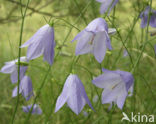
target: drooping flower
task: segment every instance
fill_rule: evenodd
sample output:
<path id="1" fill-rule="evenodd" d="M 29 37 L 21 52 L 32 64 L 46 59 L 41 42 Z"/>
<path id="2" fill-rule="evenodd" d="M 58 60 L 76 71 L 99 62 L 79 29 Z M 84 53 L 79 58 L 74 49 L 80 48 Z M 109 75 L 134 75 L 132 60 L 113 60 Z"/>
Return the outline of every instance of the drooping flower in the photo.
<path id="1" fill-rule="evenodd" d="M 141 28 L 145 28 L 147 26 L 149 14 L 150 16 L 149 25 L 152 27 L 156 28 L 156 10 L 151 9 L 150 6 L 146 7 L 146 9 L 140 14 L 141 22 Z M 151 13 L 150 11 L 151 10 Z"/>
<path id="2" fill-rule="evenodd" d="M 57 112 L 67 101 L 67 105 L 71 108 L 74 113 L 79 114 L 83 108 L 86 103 L 93 109 L 93 108 L 90 102 L 86 93 L 83 85 L 81 81 L 78 77 L 78 76 L 74 74 L 70 74 L 66 80 L 65 84 L 64 85 L 63 90 L 61 94 L 58 98 L 56 104 L 55 112 Z"/>
<path id="3" fill-rule="evenodd" d="M 38 114 L 38 115 L 42 114 L 42 111 L 40 107 L 38 106 L 40 105 L 34 104 L 32 111 L 32 114 Z M 25 113 L 29 113 L 30 109 L 31 111 L 32 103 L 31 105 L 25 106 L 22 107 L 22 108 Z"/>
<path id="4" fill-rule="evenodd" d="M 30 39 L 21 46 L 21 48 L 29 46 L 28 47 L 27 54 L 27 58 L 30 60 L 34 59 L 42 55 L 43 53 L 44 57 L 44 60 L 48 62 L 51 66 L 52 65 L 54 57 L 54 49 L 55 45 L 54 36 L 54 31 L 53 27 L 52 27 L 47 24 L 47 25 L 44 26 L 39 29 Z"/>
<path id="5" fill-rule="evenodd" d="M 96 78 L 92 81 L 94 85 L 95 85 L 100 88 L 102 88 L 105 90 L 102 93 L 102 104 L 104 104 L 108 103 L 112 104 L 113 101 L 120 109 L 122 109 L 127 96 L 129 91 L 133 85 L 134 81 L 134 79 L 131 73 L 129 72 L 122 71 L 118 70 L 114 71 L 111 71 L 104 69 L 103 68 L 104 74 L 101 75 Z"/>
<path id="6" fill-rule="evenodd" d="M 24 76 L 21 81 L 20 84 L 19 89 L 19 93 L 21 93 L 26 100 L 28 100 L 34 95 L 33 92 L 32 81 L 31 80 L 28 76 Z M 17 95 L 17 90 L 18 92 L 17 86 L 13 89 L 12 96 L 12 97 L 16 97 Z"/>
<path id="7" fill-rule="evenodd" d="M 120 0 L 96 0 L 96 1 L 101 3 L 100 12 L 102 14 L 106 13 L 108 10 L 108 15 L 114 7 L 118 2 Z"/>
<path id="8" fill-rule="evenodd" d="M 78 42 L 76 48 L 76 55 L 80 55 L 88 53 L 92 53 L 95 57 L 98 62 L 101 63 L 103 60 L 106 53 L 107 48 L 111 50 L 112 49 L 111 44 L 111 42 L 108 34 L 109 34 L 108 30 L 108 26 L 106 22 L 103 18 L 97 18 L 88 24 L 88 25 L 85 29 L 78 34 L 77 35 L 72 41 L 73 41 L 77 40 Z M 113 33 L 117 31 L 115 29 L 110 29 L 110 34 L 115 34 Z"/>
<path id="9" fill-rule="evenodd" d="M 0 71 L 2 73 L 11 74 L 11 82 L 14 83 L 18 82 L 18 65 L 16 64 L 18 61 L 18 59 L 15 60 L 7 62 L 5 62 L 5 64 Z M 20 80 L 23 78 L 27 69 L 27 66 L 25 65 L 26 66 L 22 65 L 20 67 Z M 20 60 L 22 62 L 27 62 L 29 61 L 25 58 L 27 57 L 21 57 Z"/>

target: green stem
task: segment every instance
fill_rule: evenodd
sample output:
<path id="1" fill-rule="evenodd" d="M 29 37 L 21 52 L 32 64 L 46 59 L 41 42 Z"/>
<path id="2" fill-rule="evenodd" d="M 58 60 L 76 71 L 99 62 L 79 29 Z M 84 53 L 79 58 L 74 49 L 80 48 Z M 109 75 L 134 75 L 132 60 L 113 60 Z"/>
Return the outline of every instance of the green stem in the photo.
<path id="1" fill-rule="evenodd" d="M 108 124 L 111 124 L 112 122 L 112 116 L 113 112 L 115 109 L 113 102 L 112 105 L 112 111 L 110 111 L 108 117 L 109 115 L 108 120 Z M 116 25 L 115 24 L 115 9 L 116 11 L 115 6 L 113 10 L 113 15 L 112 26 Z M 114 2 L 114 1 L 113 0 L 113 2 Z"/>
<path id="2" fill-rule="evenodd" d="M 151 14 L 150 15 L 151 12 L 152 0 L 150 0 L 150 11 L 148 15 L 148 20 L 147 24 L 146 33 L 145 41 L 142 48 L 141 52 L 135 64 L 133 69 L 131 70 L 132 74 L 135 70 L 140 61 L 141 58 L 146 45 L 148 41 L 148 35 L 149 29 L 149 25 Z"/>
<path id="3" fill-rule="evenodd" d="M 69 25 L 73 27 L 71 28 L 74 28 L 78 30 L 79 31 L 81 30 L 79 29 L 75 26 L 64 19 L 62 18 L 54 18 L 62 21 L 63 21 Z"/>
<path id="4" fill-rule="evenodd" d="M 65 43 L 71 32 L 73 28 L 73 26 L 72 26 L 66 36 L 62 44 L 63 47 Z M 88 3 L 82 11 L 83 14 L 87 9 L 89 5 L 90 5 L 93 0 L 89 1 Z M 77 23 L 82 15 L 80 14 L 74 24 L 74 25 L 77 24 Z M 57 58 L 61 50 L 61 48 L 57 53 L 55 57 L 55 60 L 53 61 L 57 60 Z M 51 111 L 48 118 L 49 118 L 52 113 L 52 111 Z M 70 69 L 70 73 L 72 70 L 72 66 Z M 53 106 L 55 105 L 52 105 L 52 109 L 53 111 Z M 57 100 L 57 96 L 55 100 L 56 101 Z M 65 77 L 65 79 L 64 82 L 66 79 Z M 47 119 L 46 122 L 48 121 Z M 55 103 L 55 102 L 54 101 L 54 103 Z"/>
<path id="5" fill-rule="evenodd" d="M 148 37 L 149 27 L 150 18 L 151 8 L 150 11 L 148 15 L 148 20 L 147 24 L 146 33 L 145 41 L 142 48 L 141 53 L 140 53 L 138 58 L 137 59 L 136 64 L 135 62 L 133 69 L 132 67 L 131 73 L 134 73 L 136 68 L 138 65 L 142 56 L 143 52 L 145 49 L 145 47 L 148 41 Z M 134 104 L 133 109 L 134 113 L 135 111 L 136 106 L 135 108 L 136 101 L 136 96 L 137 90 L 136 81 L 134 84 Z M 150 8 L 152 5 L 152 0 L 150 0 Z M 143 33 L 142 32 L 142 34 L 143 34 Z"/>
<path id="6" fill-rule="evenodd" d="M 11 123 L 13 124 L 14 122 L 16 113 L 18 108 L 19 102 L 19 91 L 20 77 L 20 62 L 21 52 L 21 48 L 20 47 L 22 42 L 23 30 L 25 18 L 27 10 L 30 0 L 28 0 L 26 6 L 24 13 L 23 15 L 22 8 L 21 6 L 21 12 L 22 20 L 20 34 L 19 46 L 18 59 L 18 81 L 17 96 L 17 101 L 13 115 Z M 21 0 L 20 0 L 20 4 L 21 2 Z"/>
<path id="7" fill-rule="evenodd" d="M 87 26 L 87 22 L 85 17 L 79 6 L 77 2 L 77 0 L 74 0 L 74 2 L 77 7 L 79 10 L 80 14 L 84 21 Z M 73 0 L 72 0 L 72 1 L 73 1 Z"/>
<path id="8" fill-rule="evenodd" d="M 49 73 L 51 69 L 51 65 L 50 64 L 47 72 L 48 73 L 46 73 L 42 82 L 38 90 L 38 92 L 35 98 L 32 106 L 28 114 L 27 118 L 26 118 L 24 123 L 27 124 L 28 124 L 28 120 L 30 119 L 32 112 L 34 106 L 37 100 L 37 99 L 40 95 L 41 91 L 44 86 Z"/>
<path id="9" fill-rule="evenodd" d="M 114 23 L 113 26 L 117 30 L 117 33 L 123 45 L 122 48 L 125 48 L 127 51 L 130 58 L 132 64 L 134 66 L 130 52 L 128 50 L 125 44 L 127 41 L 130 35 L 130 36 L 139 18 L 140 13 L 136 18 L 134 18 L 133 23 L 131 27 L 132 27 L 131 30 L 128 33 L 125 40 L 123 40 L 121 35 L 116 25 Z M 122 52 L 122 49 L 119 51 L 119 53 L 113 65 L 112 66 L 113 69 L 116 64 L 119 61 L 119 58 Z M 108 18 L 111 21 L 109 17 Z M 111 23 L 113 23 L 111 22 Z"/>

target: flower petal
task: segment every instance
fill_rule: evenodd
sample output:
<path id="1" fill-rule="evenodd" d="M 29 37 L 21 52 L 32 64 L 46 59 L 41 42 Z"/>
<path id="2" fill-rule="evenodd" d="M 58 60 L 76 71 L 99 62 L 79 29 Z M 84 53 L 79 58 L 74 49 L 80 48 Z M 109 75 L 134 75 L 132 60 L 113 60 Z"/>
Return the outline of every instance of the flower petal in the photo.
<path id="1" fill-rule="evenodd" d="M 145 28 L 147 24 L 148 19 L 147 15 L 145 18 L 144 16 L 141 20 L 141 28 Z"/>
<path id="2" fill-rule="evenodd" d="M 105 14 L 103 13 L 107 12 L 107 10 L 108 10 L 110 5 L 112 1 L 113 0 L 108 0 L 110 1 L 104 2 L 102 3 L 100 9 L 100 14 Z"/>
<path id="3" fill-rule="evenodd" d="M 59 97 L 58 96 L 55 109 L 55 113 L 56 112 L 64 105 L 67 100 L 68 96 L 67 93 L 67 89 L 63 89 L 63 91 Z"/>
<path id="4" fill-rule="evenodd" d="M 102 93 L 102 104 L 110 103 L 114 101 L 115 101 L 116 97 L 117 94 L 112 94 L 112 90 L 108 89 L 104 89 L 104 91 Z M 110 94 L 111 94 L 111 95 L 110 96 Z"/>
<path id="5" fill-rule="evenodd" d="M 80 93 L 78 92 L 80 91 L 75 90 L 75 88 L 71 89 L 70 88 L 70 92 L 72 95 L 68 98 L 67 102 L 68 106 L 72 109 L 72 111 L 78 115 L 81 111 L 83 108 L 85 104 L 85 100 L 82 98 Z"/>
<path id="6" fill-rule="evenodd" d="M 95 0 L 98 2 L 102 3 L 108 1 L 106 0 Z"/>
<path id="7" fill-rule="evenodd" d="M 83 84 L 80 79 L 77 77 L 77 80 L 79 80 L 78 88 L 80 91 L 79 92 L 81 93 L 81 96 L 83 96 L 84 99 L 85 99 L 85 103 L 87 103 L 90 106 L 93 111 L 95 109 L 93 108 L 91 103 L 87 95 L 87 94 L 84 87 Z M 82 108 L 84 108 L 82 107 Z M 78 82 L 78 81 L 77 81 Z"/>
<path id="8" fill-rule="evenodd" d="M 68 98 L 68 96 L 69 92 L 68 94 L 69 89 L 69 85 L 67 84 L 70 84 L 72 80 L 72 77 L 71 76 L 67 76 L 69 77 L 67 78 L 63 88 L 63 90 L 61 94 L 57 99 L 55 110 L 56 113 L 63 105 L 64 105 Z"/>
<path id="9" fill-rule="evenodd" d="M 112 86 L 117 84 L 121 82 L 122 80 L 120 75 L 112 72 L 105 72 L 105 73 L 99 76 L 92 81 L 94 85 L 95 85 L 100 88 L 111 88 Z"/>
<path id="10" fill-rule="evenodd" d="M 74 42 L 75 40 L 79 40 L 83 34 L 84 32 L 85 34 L 85 30 L 81 30 L 83 31 L 79 32 L 76 36 L 71 42 Z"/>
<path id="11" fill-rule="evenodd" d="M 121 109 L 122 109 L 125 102 L 127 96 L 127 92 L 125 86 L 123 86 L 122 89 L 118 95 L 117 100 L 117 106 Z"/>
<path id="12" fill-rule="evenodd" d="M 28 47 L 27 54 L 27 58 L 30 60 L 34 59 L 42 55 L 44 51 L 44 48 L 42 43 L 41 42 L 37 42 L 33 44 L 32 44 Z"/>
<path id="13" fill-rule="evenodd" d="M 13 90 L 12 93 L 12 97 L 16 97 L 17 95 L 17 89 L 18 91 L 17 87 L 18 89 L 17 85 Z M 21 92 L 22 91 L 20 87 L 19 88 L 19 95 Z"/>
<path id="14" fill-rule="evenodd" d="M 11 82 L 13 83 L 17 83 L 18 81 L 18 74 L 17 70 L 16 70 L 12 72 L 11 75 Z"/>
<path id="15" fill-rule="evenodd" d="M 119 95 L 120 96 L 122 94 L 123 88 L 125 89 L 125 86 L 124 82 L 121 83 L 112 88 L 105 88 L 102 94 L 102 104 L 109 103 L 110 103 L 114 101 L 114 103 L 117 99 Z M 127 90 L 123 90 L 125 91 Z"/>
<path id="16" fill-rule="evenodd" d="M 109 50 L 112 50 L 111 41 L 108 34 L 106 33 L 108 32 L 105 32 L 106 38 L 106 45 Z"/>
<path id="17" fill-rule="evenodd" d="M 108 26 L 106 22 L 103 18 L 97 18 L 95 19 L 89 23 L 87 27 L 85 29 L 86 31 L 95 33 L 96 35 L 96 33 L 105 31 L 108 32 Z"/>
<path id="18" fill-rule="evenodd" d="M 21 46 L 21 48 L 26 47 L 32 44 L 40 41 L 46 32 L 46 31 L 49 27 L 48 23 L 47 25 L 42 26 L 30 39 Z"/>
<path id="19" fill-rule="evenodd" d="M 100 32 L 98 33 L 97 33 L 94 39 L 93 44 L 93 53 L 97 61 L 100 63 L 102 62 L 106 53 L 106 34 L 104 32 Z"/>
<path id="20" fill-rule="evenodd" d="M 49 30 L 51 31 L 51 35 L 49 35 L 48 38 L 47 36 L 45 40 L 46 40 L 45 44 L 44 55 L 44 60 L 45 60 L 51 65 L 52 65 L 54 57 L 54 49 L 55 45 L 54 36 L 54 30 L 52 29 L 53 30 Z"/>
<path id="21" fill-rule="evenodd" d="M 89 32 L 85 31 L 81 37 L 80 37 L 76 46 L 76 55 L 79 55 L 89 53 L 92 51 L 92 44 L 89 42 L 92 40 L 93 36 L 93 34 Z"/>
<path id="22" fill-rule="evenodd" d="M 150 21 L 150 26 L 156 28 L 156 11 L 153 11 Z"/>
<path id="23" fill-rule="evenodd" d="M 13 66 L 16 64 L 13 63 L 8 64 L 4 65 L 0 71 L 2 73 L 12 73 L 15 69 L 17 67 Z"/>
<path id="24" fill-rule="evenodd" d="M 32 114 L 38 114 L 38 115 L 42 114 L 42 111 L 40 107 L 38 106 L 40 105 L 34 104 L 32 111 Z M 29 113 L 30 109 L 31 111 L 32 103 L 31 105 L 25 106 L 22 107 L 22 108 L 25 113 Z"/>
<path id="25" fill-rule="evenodd" d="M 18 82 L 18 69 L 16 65 L 16 69 L 11 73 L 11 82 L 14 83 Z M 20 69 L 20 79 L 21 81 L 24 76 L 27 69 L 27 66 L 21 66 Z"/>
<path id="26" fill-rule="evenodd" d="M 32 114 L 40 114 L 38 115 L 42 114 L 42 111 L 40 107 L 38 106 L 40 105 L 35 104 L 34 105 L 33 109 Z M 31 107 L 32 107 L 32 106 L 31 105 Z"/>
<path id="27" fill-rule="evenodd" d="M 108 13 L 112 12 L 111 11 L 118 2 L 120 0 L 113 0 L 112 2 L 114 3 L 111 3 L 111 7 L 109 8 L 109 12 Z"/>
<path id="28" fill-rule="evenodd" d="M 69 81 L 72 81 L 67 83 L 70 85 L 70 88 L 68 92 L 70 94 L 67 101 L 68 106 L 72 109 L 72 111 L 78 115 L 81 111 L 83 108 L 85 104 L 85 99 L 82 97 L 80 89 L 81 82 L 76 75 L 71 75 L 70 78 L 71 76 L 71 80 Z"/>
<path id="29" fill-rule="evenodd" d="M 150 6 L 149 6 L 147 7 L 146 7 L 145 11 L 144 11 L 140 14 L 141 22 L 141 26 L 140 24 L 141 28 L 145 28 L 147 24 L 149 12 L 150 10 Z"/>
<path id="30" fill-rule="evenodd" d="M 125 83 L 127 92 L 128 92 L 130 87 L 133 85 L 134 81 L 133 75 L 129 72 L 117 70 L 118 71 L 114 71 L 117 73 L 121 75 L 122 79 L 124 82 Z"/>
<path id="31" fill-rule="evenodd" d="M 33 91 L 31 79 L 27 76 L 26 77 L 25 75 L 21 81 L 20 85 L 22 92 L 23 97 L 24 96 L 26 100 L 29 100 L 33 95 Z"/>

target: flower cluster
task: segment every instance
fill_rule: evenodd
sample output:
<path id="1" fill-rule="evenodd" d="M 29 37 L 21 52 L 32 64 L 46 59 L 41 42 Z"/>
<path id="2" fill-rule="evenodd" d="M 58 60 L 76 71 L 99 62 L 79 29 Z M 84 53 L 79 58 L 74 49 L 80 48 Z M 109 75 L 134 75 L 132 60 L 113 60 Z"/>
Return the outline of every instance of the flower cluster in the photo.
<path id="1" fill-rule="evenodd" d="M 18 75 L 20 75 L 20 80 L 19 89 L 18 91 L 18 86 L 15 87 L 12 92 L 12 97 L 16 97 L 19 90 L 19 94 L 22 94 L 25 99 L 28 100 L 34 95 L 33 92 L 32 82 L 29 76 L 25 75 L 26 71 L 28 67 L 28 63 L 29 61 L 38 57 L 42 55 L 43 53 L 44 57 L 44 60 L 48 62 L 51 66 L 52 65 L 54 57 L 54 49 L 55 45 L 54 36 L 54 31 L 53 27 L 52 27 L 47 24 L 39 29 L 28 41 L 21 46 L 21 48 L 26 47 L 28 46 L 27 55 L 26 57 L 21 57 L 20 60 L 21 61 L 20 66 L 20 70 L 18 74 L 18 59 L 8 62 L 5 63 L 5 66 L 3 66 L 0 72 L 4 73 L 8 73 L 11 74 L 11 82 L 14 83 L 18 82 Z M 35 104 L 33 107 L 33 109 L 32 113 L 36 113 L 41 114 L 42 112 L 39 107 L 39 106 Z M 29 107 L 23 107 L 23 111 L 26 112 L 28 112 L 32 105 L 27 106 Z M 38 112 L 36 112 L 36 108 Z M 25 63 L 22 63 L 23 62 Z"/>
<path id="2" fill-rule="evenodd" d="M 19 90 L 19 94 L 23 94 L 22 95 L 27 101 L 34 95 L 33 90 L 32 82 L 30 78 L 30 77 L 25 74 L 27 70 L 28 66 L 28 62 L 29 62 L 26 57 L 22 57 L 20 58 L 22 65 L 20 65 L 20 75 L 19 80 L 20 78 Z M 17 59 L 12 61 L 6 62 L 5 61 L 5 66 L 3 66 L 0 72 L 2 73 L 6 73 L 11 74 L 11 82 L 13 83 L 17 83 L 18 81 L 18 67 L 17 63 L 18 61 Z M 18 86 L 17 86 L 13 89 L 12 93 L 12 97 L 16 97 L 18 93 Z"/>
<path id="3" fill-rule="evenodd" d="M 11 83 L 18 83 L 18 75 L 20 81 L 19 86 L 14 88 L 12 93 L 12 97 L 16 97 L 18 93 L 18 89 L 19 87 L 19 92 L 27 101 L 34 95 L 33 90 L 32 82 L 29 76 L 25 75 L 28 67 L 28 62 L 39 57 L 43 55 L 44 61 L 47 61 L 51 66 L 54 61 L 54 50 L 55 46 L 54 35 L 54 27 L 48 24 L 42 27 L 26 42 L 20 48 L 28 47 L 26 57 L 21 57 L 20 60 L 21 60 L 19 74 L 18 69 L 19 64 L 17 59 L 6 63 L 2 68 L 0 72 L 5 73 L 11 74 Z M 109 27 L 105 19 L 101 18 L 96 18 L 87 25 L 86 28 L 76 35 L 72 42 L 76 40 L 77 42 L 76 48 L 75 52 L 76 56 L 86 54 L 93 54 L 96 60 L 100 63 L 102 63 L 106 54 L 107 49 L 112 50 L 110 35 L 114 35 L 117 29 L 111 28 L 107 28 Z M 99 88 L 103 88 L 102 97 L 102 104 L 107 104 L 107 103 L 112 105 L 112 103 L 117 104 L 118 108 L 122 109 L 124 105 L 125 101 L 127 97 L 132 95 L 134 80 L 133 75 L 129 72 L 119 70 L 111 71 L 113 70 L 102 69 L 104 73 L 100 75 L 92 80 L 92 83 Z M 56 104 L 55 112 L 57 112 L 66 102 L 68 106 L 74 113 L 79 114 L 87 103 L 93 111 L 94 109 L 87 95 L 83 84 L 77 75 L 78 74 L 69 74 L 64 84 L 63 90 L 57 99 Z M 150 26 L 156 27 L 156 11 L 151 9 L 152 8 L 148 7 L 141 13 L 140 18 L 142 19 L 141 23 L 141 27 L 144 28 L 147 24 L 149 16 L 151 17 L 149 21 Z M 96 0 L 101 3 L 100 13 L 103 14 L 108 11 L 110 14 L 111 9 L 117 4 L 119 0 Z M 33 114 L 40 114 L 43 112 L 38 105 L 34 104 L 32 108 L 33 105 L 23 106 L 23 111 L 27 113 L 32 109 L 32 115 Z M 129 55 L 125 49 L 124 56 Z M 129 95 L 129 91 L 131 94 Z"/>

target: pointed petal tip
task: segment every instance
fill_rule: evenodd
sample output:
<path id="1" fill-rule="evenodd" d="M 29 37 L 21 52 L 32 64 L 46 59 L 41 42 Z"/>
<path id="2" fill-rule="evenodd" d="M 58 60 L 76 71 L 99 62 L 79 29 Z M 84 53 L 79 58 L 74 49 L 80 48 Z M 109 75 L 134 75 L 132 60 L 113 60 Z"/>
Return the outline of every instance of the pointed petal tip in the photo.
<path id="1" fill-rule="evenodd" d="M 55 113 L 60 109 L 56 109 L 56 107 L 54 113 Z"/>
<path id="2" fill-rule="evenodd" d="M 24 48 L 26 46 L 22 45 L 18 48 Z"/>
<path id="3" fill-rule="evenodd" d="M 75 56 L 81 55 L 79 53 L 79 51 L 75 51 Z"/>
<path id="4" fill-rule="evenodd" d="M 101 64 L 103 60 L 103 59 L 96 58 L 97 61 Z"/>
<path id="5" fill-rule="evenodd" d="M 124 105 L 123 106 L 117 105 L 120 110 L 122 110 Z"/>
<path id="6" fill-rule="evenodd" d="M 80 112 L 73 112 L 77 115 L 79 115 Z"/>
<path id="7" fill-rule="evenodd" d="M 90 106 L 93 111 L 96 112 L 92 105 Z"/>
<path id="8" fill-rule="evenodd" d="M 46 61 L 51 67 L 53 63 L 53 59 L 52 61 L 47 60 L 43 60 Z"/>

